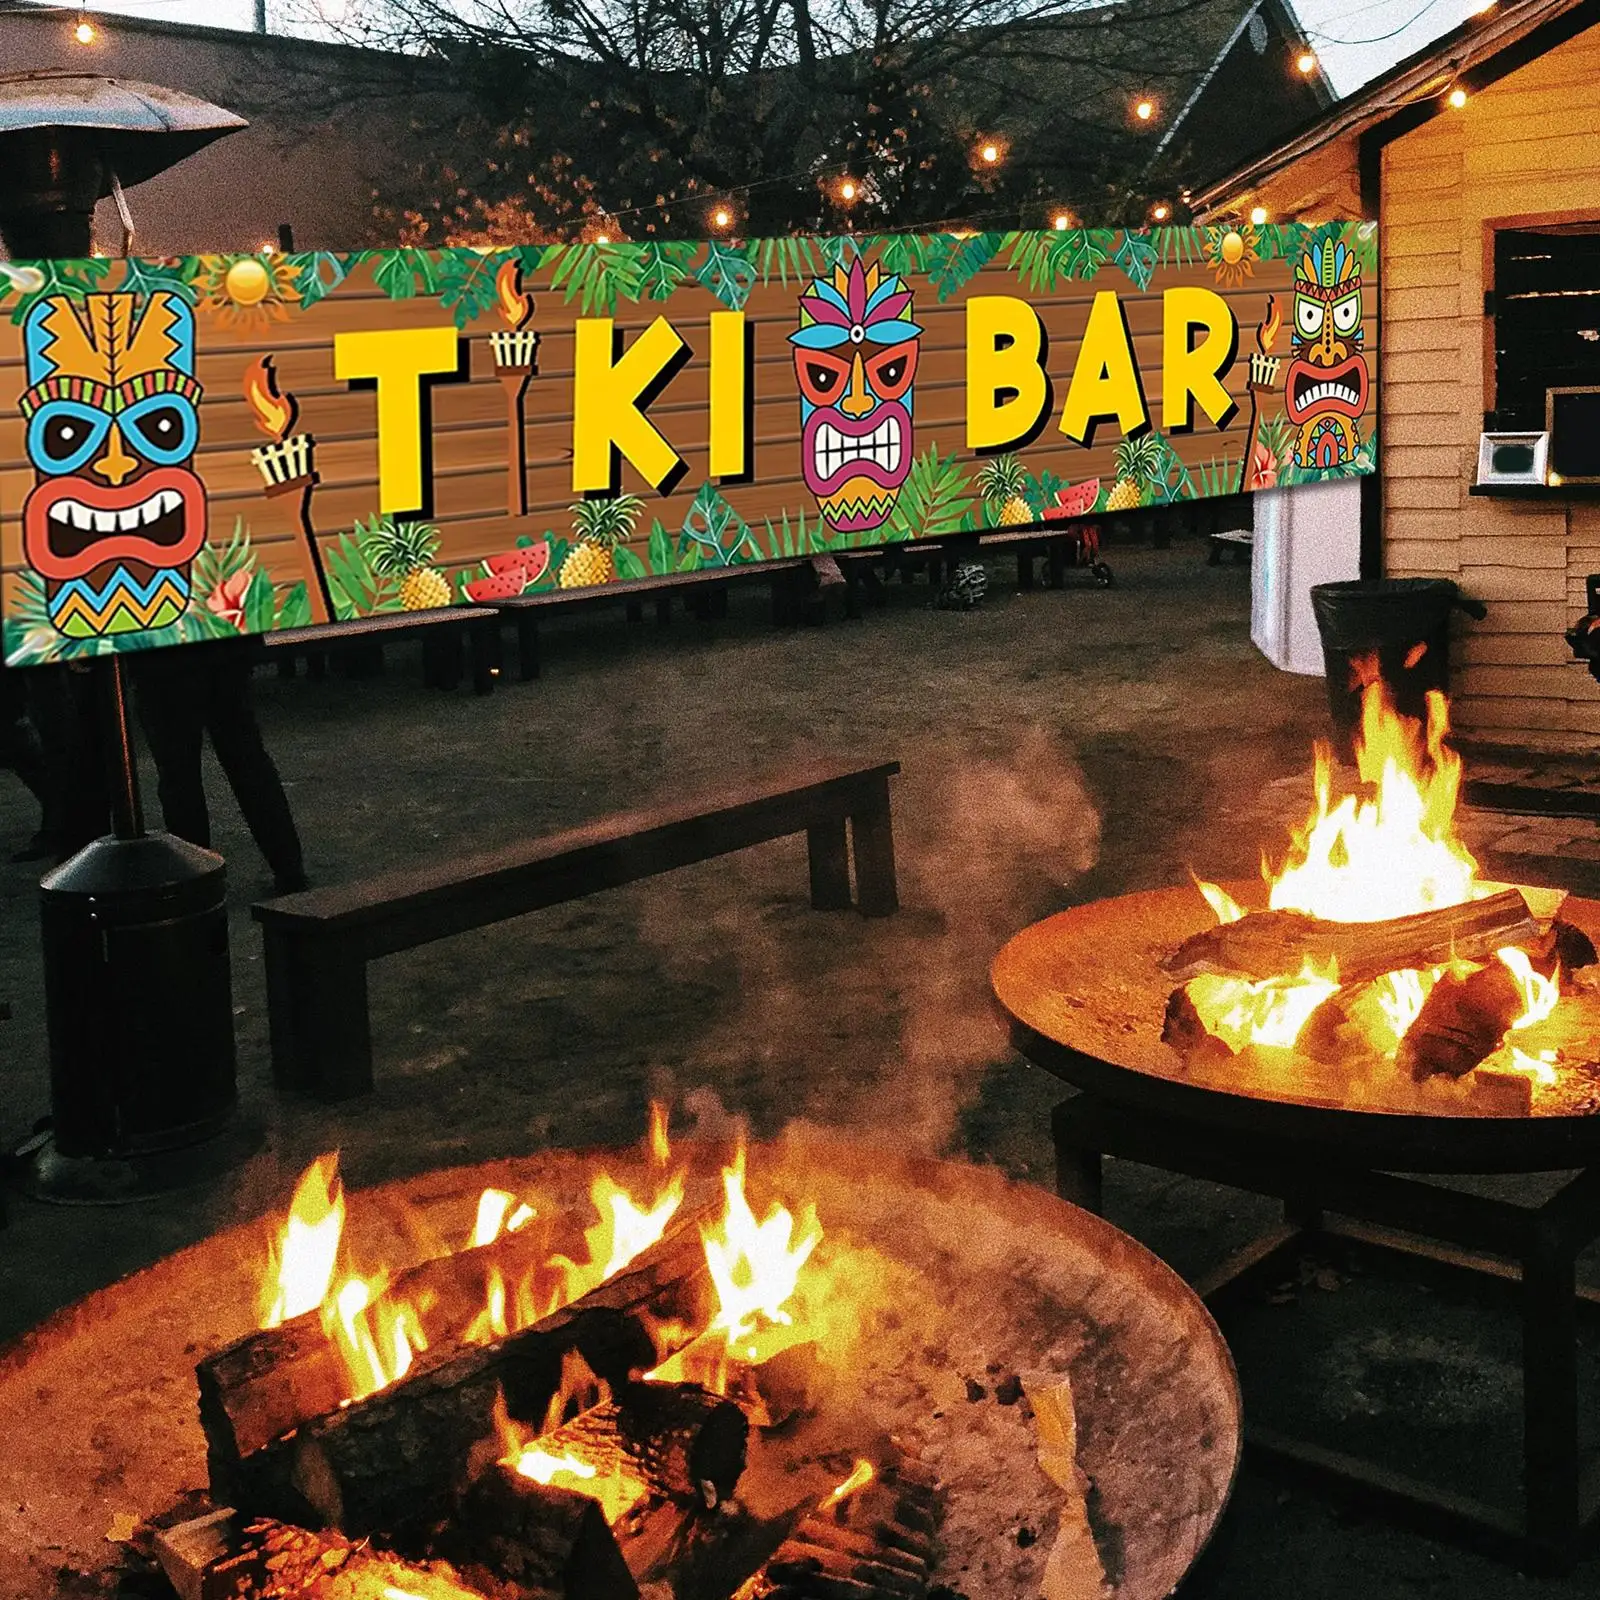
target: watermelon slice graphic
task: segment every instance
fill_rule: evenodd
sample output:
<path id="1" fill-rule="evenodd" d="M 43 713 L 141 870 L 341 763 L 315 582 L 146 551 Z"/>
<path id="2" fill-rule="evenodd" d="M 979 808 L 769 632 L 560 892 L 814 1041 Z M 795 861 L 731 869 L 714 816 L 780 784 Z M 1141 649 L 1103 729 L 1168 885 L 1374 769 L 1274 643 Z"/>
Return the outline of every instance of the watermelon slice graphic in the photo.
<path id="1" fill-rule="evenodd" d="M 1043 510 L 1042 519 L 1047 522 L 1068 521 L 1086 516 L 1092 511 L 1100 492 L 1100 479 L 1086 480 L 1079 485 L 1062 489 L 1057 492 L 1055 505 Z"/>

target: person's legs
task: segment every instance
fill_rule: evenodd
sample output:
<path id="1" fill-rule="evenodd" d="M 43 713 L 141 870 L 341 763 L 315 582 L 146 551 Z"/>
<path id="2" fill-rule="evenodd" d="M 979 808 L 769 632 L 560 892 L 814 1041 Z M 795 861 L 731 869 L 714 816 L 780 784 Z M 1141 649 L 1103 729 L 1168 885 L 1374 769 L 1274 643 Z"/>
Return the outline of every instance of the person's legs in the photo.
<path id="1" fill-rule="evenodd" d="M 40 740 L 45 795 L 42 833 L 48 837 L 62 860 L 110 830 L 109 802 L 99 741 L 99 710 L 94 676 L 63 664 L 30 668 L 27 672 L 28 713 Z"/>
<path id="2" fill-rule="evenodd" d="M 211 832 L 201 766 L 207 690 L 205 669 L 191 669 L 180 648 L 154 653 L 137 664 L 136 695 L 139 719 L 158 772 L 158 792 L 164 826 L 169 833 L 209 849 Z"/>
<path id="3" fill-rule="evenodd" d="M 280 776 L 263 740 L 250 700 L 250 657 L 231 653 L 218 660 L 208 676 L 206 726 L 219 761 L 234 792 L 239 808 L 279 887 L 286 892 L 304 886 L 305 876 L 302 846 Z"/>

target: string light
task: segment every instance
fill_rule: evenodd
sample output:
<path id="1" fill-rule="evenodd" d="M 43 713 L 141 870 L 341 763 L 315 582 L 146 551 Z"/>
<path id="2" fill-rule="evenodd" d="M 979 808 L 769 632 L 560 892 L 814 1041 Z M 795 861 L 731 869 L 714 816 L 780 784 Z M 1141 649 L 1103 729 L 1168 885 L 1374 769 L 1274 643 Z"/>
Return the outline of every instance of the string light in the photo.
<path id="1" fill-rule="evenodd" d="M 1452 108 L 1460 109 L 1466 105 L 1468 98 L 1467 91 L 1458 85 L 1450 91 L 1448 97 L 1448 103 Z"/>
<path id="2" fill-rule="evenodd" d="M 1258 205 L 1250 211 L 1250 220 L 1252 224 L 1259 227 L 1265 224 L 1268 219 L 1268 213 L 1265 207 Z"/>
<path id="3" fill-rule="evenodd" d="M 725 208 L 718 208 L 713 215 L 714 225 L 719 228 L 725 228 L 729 226 L 732 220 L 731 213 Z"/>
<path id="4" fill-rule="evenodd" d="M 979 153 L 982 160 L 988 164 L 997 164 L 1000 158 L 1000 151 L 998 146 L 991 142 L 983 145 Z"/>
<path id="5" fill-rule="evenodd" d="M 1170 214 L 1170 208 L 1165 202 L 1159 202 L 1152 208 L 1151 213 L 1153 220 L 1159 223 L 1167 220 Z"/>
<path id="6" fill-rule="evenodd" d="M 1318 67 L 1318 57 L 1307 49 L 1298 55 L 1295 64 L 1298 71 L 1305 76 L 1310 76 Z"/>
<path id="7" fill-rule="evenodd" d="M 596 236 L 596 243 L 603 245 L 609 244 L 611 242 L 609 234 L 601 233 Z"/>
<path id="8" fill-rule="evenodd" d="M 259 247 L 258 253 L 264 256 L 270 257 L 276 254 L 276 243 L 270 242 L 263 242 Z"/>
<path id="9" fill-rule="evenodd" d="M 1052 218 L 1052 226 L 1057 231 L 1067 231 L 1072 226 L 1072 219 L 1070 214 L 1066 212 L 1059 212 Z"/>
<path id="10" fill-rule="evenodd" d="M 94 42 L 96 38 L 96 31 L 89 19 L 82 5 L 80 3 L 80 19 L 74 30 L 74 36 L 78 43 L 86 46 Z"/>
<path id="11" fill-rule="evenodd" d="M 856 184 L 850 179 L 846 178 L 839 186 L 839 197 L 846 203 L 852 202 L 856 198 L 857 192 Z"/>
<path id="12" fill-rule="evenodd" d="M 1154 102 L 1147 97 L 1138 101 L 1133 108 L 1135 116 L 1141 121 L 1148 122 L 1154 116 L 1156 108 Z"/>

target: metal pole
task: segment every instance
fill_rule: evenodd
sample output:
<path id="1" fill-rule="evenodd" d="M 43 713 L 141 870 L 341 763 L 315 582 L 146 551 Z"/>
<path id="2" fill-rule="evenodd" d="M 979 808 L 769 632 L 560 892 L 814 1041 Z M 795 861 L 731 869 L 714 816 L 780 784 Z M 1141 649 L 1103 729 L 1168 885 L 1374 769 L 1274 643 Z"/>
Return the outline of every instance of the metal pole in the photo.
<path id="1" fill-rule="evenodd" d="M 259 34 L 266 34 L 268 30 L 267 25 L 267 0 L 255 0 L 254 13 L 254 31 Z"/>
<path id="2" fill-rule="evenodd" d="M 113 832 L 120 841 L 144 838 L 145 829 L 138 783 L 136 760 L 128 715 L 125 674 L 120 653 L 103 660 L 102 691 L 106 699 L 102 713 L 110 761 L 108 774 Z"/>

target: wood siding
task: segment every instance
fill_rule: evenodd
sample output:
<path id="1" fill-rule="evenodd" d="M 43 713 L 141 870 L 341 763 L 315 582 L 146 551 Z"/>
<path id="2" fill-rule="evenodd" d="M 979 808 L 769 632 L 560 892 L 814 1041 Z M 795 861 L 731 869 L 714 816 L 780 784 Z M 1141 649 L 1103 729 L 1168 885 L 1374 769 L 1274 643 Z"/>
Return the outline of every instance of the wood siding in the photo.
<path id="1" fill-rule="evenodd" d="M 1495 227 L 1571 214 L 1600 218 L 1600 105 L 1592 89 L 1600 70 L 1600 30 L 1592 30 L 1476 94 L 1462 110 L 1444 113 L 1386 147 L 1382 168 L 1381 235 L 1385 353 L 1380 391 L 1380 459 L 1385 491 L 1385 566 L 1392 576 L 1449 576 L 1490 608 L 1486 621 L 1464 623 L 1456 651 L 1454 721 L 1459 728 L 1486 738 L 1533 746 L 1588 748 L 1600 732 L 1600 687 L 1572 657 L 1560 635 L 1586 609 L 1584 577 L 1600 568 L 1600 504 L 1494 500 L 1470 495 L 1484 410 L 1493 402 L 1492 338 L 1483 314 Z"/>

